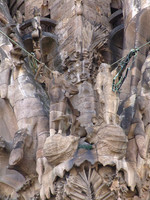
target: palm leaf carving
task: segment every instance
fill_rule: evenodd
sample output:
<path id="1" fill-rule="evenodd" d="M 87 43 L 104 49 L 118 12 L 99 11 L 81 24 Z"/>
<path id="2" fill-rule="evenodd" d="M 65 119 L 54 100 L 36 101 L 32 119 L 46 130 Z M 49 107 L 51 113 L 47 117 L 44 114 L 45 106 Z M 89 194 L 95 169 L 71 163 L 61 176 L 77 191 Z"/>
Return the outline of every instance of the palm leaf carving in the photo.
<path id="1" fill-rule="evenodd" d="M 70 199 L 73 200 L 109 200 L 109 199 L 113 200 L 114 198 L 114 194 L 112 193 L 111 192 L 108 187 L 103 181 L 102 177 L 97 173 L 95 169 L 93 169 L 90 167 L 91 168 L 87 169 L 84 168 L 81 172 L 77 173 L 77 171 L 73 170 L 67 180 L 67 184 L 65 186 L 65 192 Z"/>

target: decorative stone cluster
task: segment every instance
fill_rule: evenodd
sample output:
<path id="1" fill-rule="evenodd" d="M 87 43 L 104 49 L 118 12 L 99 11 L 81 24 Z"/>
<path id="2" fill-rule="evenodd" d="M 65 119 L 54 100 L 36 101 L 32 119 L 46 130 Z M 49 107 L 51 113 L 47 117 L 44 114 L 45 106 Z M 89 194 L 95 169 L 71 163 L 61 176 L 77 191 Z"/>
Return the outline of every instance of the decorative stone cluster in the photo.
<path id="1" fill-rule="evenodd" d="M 125 21 L 125 37 L 126 50 L 131 46 L 129 32 L 138 28 L 143 35 L 136 38 L 137 44 L 147 39 L 141 29 L 142 17 L 138 19 L 137 27 L 132 26 L 133 21 L 128 21 L 128 0 L 122 4 L 120 0 L 104 1 L 100 0 L 96 1 L 84 0 L 57 1 L 43 0 L 35 1 L 27 0 L 22 2 L 25 7 L 21 7 L 15 14 L 14 10 L 18 4 L 9 2 L 9 6 L 12 10 L 12 14 L 17 26 L 8 12 L 6 1 L 0 0 L 0 29 L 2 33 L 0 43 L 0 161 L 0 198 L 28 200 L 42 199 L 71 200 L 99 199 L 112 200 L 139 200 L 148 199 L 150 176 L 150 168 L 149 157 L 150 149 L 149 145 L 150 123 L 150 80 L 149 53 L 145 49 L 137 55 L 137 67 L 134 66 L 123 85 L 119 94 L 112 91 L 112 83 L 117 71 L 109 63 L 122 53 L 123 49 L 122 43 L 124 35 L 118 31 L 113 31 Z M 148 16 L 147 10 L 143 10 L 138 16 Z M 111 52 L 113 43 L 116 52 Z M 122 7 L 127 14 L 122 15 Z M 122 16 L 122 20 L 118 21 L 118 16 Z M 116 37 L 119 33 L 122 41 Z M 138 2 L 135 6 L 140 10 Z M 129 92 L 125 99 L 126 91 Z M 124 127 L 124 123 L 129 125 Z M 110 47 L 108 44 L 110 38 Z"/>

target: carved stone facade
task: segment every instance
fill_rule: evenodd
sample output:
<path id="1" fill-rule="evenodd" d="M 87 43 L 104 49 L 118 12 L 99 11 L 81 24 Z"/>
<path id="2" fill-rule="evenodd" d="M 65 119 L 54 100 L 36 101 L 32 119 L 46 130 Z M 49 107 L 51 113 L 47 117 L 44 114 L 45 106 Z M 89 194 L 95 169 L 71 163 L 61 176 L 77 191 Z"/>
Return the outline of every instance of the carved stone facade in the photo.
<path id="1" fill-rule="evenodd" d="M 0 200 L 94 200 L 150 200 L 150 76 L 149 29 L 150 5 L 149 0 L 69 0 L 0 0 Z"/>

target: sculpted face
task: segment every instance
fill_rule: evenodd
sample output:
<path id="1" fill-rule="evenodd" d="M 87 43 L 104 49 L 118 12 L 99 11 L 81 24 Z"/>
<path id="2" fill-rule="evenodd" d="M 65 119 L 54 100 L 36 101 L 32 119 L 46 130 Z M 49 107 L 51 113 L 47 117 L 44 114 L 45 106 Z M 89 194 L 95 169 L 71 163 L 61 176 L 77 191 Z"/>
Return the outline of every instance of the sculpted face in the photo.
<path id="1" fill-rule="evenodd" d="M 103 72 L 107 73 L 110 72 L 110 65 L 106 64 L 107 63 L 102 63 L 100 66 L 100 71 Z"/>
<path id="2" fill-rule="evenodd" d="M 57 79 L 60 75 L 61 74 L 57 71 L 53 71 L 52 74 L 55 79 Z"/>

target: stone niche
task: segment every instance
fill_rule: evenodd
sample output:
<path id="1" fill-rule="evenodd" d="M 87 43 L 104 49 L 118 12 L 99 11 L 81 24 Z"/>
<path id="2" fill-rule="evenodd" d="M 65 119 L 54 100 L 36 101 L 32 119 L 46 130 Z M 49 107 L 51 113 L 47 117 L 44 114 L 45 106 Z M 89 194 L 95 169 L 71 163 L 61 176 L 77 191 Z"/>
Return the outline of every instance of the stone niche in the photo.
<path id="1" fill-rule="evenodd" d="M 10 14 L 11 14 L 13 18 L 14 16 L 15 15 L 17 10 L 19 10 L 23 15 L 25 11 L 25 6 L 24 2 L 26 1 L 22 0 L 10 0 L 9 2 L 8 0 L 8 5 L 10 10 Z"/>

